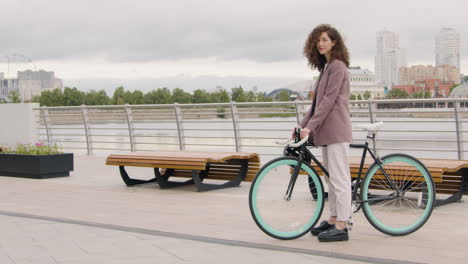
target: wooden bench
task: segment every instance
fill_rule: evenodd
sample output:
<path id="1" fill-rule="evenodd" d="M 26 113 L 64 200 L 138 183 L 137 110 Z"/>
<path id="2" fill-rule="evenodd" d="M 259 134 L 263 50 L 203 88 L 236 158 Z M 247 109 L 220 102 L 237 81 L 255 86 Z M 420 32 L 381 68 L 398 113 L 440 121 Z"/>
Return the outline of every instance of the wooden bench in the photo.
<path id="1" fill-rule="evenodd" d="M 189 184 L 195 184 L 198 191 L 205 191 L 222 188 L 238 186 L 243 181 L 252 181 L 261 165 L 259 156 L 255 153 L 215 152 L 189 151 L 157 151 L 159 152 L 139 153 L 132 153 L 121 155 L 115 154 L 109 155 L 106 161 L 106 165 L 112 165 L 119 166 L 120 173 L 123 180 L 127 186 L 131 186 L 153 182 L 157 182 L 161 188 L 167 188 Z M 144 180 L 129 178 L 124 166 L 149 167 L 154 168 L 155 178 L 148 180 Z M 176 177 L 193 178 L 184 182 L 176 182 L 167 180 L 171 177 Z M 228 181 L 221 184 L 203 183 L 203 179 L 211 179 Z M 160 169 L 165 169 L 165 172 L 161 174 Z"/>
<path id="2" fill-rule="evenodd" d="M 434 181 L 437 193 L 444 194 L 450 194 L 449 198 L 442 200 L 436 200 L 435 206 L 439 206 L 460 201 L 463 195 L 468 193 L 468 160 L 431 159 L 419 159 L 428 169 Z M 351 176 L 354 180 L 358 175 L 360 165 L 361 157 L 349 157 Z M 364 177 L 370 165 L 374 162 L 370 157 L 365 160 L 362 177 Z M 322 171 L 317 165 L 313 164 L 314 169 L 321 175 L 323 175 Z"/>

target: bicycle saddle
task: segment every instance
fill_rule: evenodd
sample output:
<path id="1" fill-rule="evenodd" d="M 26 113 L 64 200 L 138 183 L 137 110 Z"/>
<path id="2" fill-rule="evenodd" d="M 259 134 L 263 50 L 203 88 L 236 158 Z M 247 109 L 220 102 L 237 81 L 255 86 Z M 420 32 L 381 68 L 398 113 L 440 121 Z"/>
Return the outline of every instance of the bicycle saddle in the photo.
<path id="1" fill-rule="evenodd" d="M 357 129 L 361 129 L 373 132 L 379 131 L 378 130 L 383 127 L 384 123 L 385 122 L 380 121 L 380 122 L 369 124 L 357 124 L 352 126 Z"/>

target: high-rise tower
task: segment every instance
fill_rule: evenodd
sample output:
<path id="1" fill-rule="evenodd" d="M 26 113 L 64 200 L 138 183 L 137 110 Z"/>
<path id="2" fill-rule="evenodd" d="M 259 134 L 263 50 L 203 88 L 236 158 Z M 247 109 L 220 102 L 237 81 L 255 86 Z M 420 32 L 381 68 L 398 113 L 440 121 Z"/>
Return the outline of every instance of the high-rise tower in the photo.
<path id="1" fill-rule="evenodd" d="M 405 51 L 399 47 L 399 37 L 396 33 L 386 30 L 377 33 L 377 53 L 375 57 L 375 74 L 376 82 L 382 84 L 387 88 L 391 89 L 392 85 L 398 84 L 399 76 L 399 67 L 405 67 L 407 63 Z"/>
<path id="2" fill-rule="evenodd" d="M 457 69 L 458 77 L 460 72 L 460 35 L 454 29 L 445 27 L 440 30 L 440 31 L 435 37 L 435 46 L 436 66 L 440 66 L 445 65 L 455 66 Z"/>

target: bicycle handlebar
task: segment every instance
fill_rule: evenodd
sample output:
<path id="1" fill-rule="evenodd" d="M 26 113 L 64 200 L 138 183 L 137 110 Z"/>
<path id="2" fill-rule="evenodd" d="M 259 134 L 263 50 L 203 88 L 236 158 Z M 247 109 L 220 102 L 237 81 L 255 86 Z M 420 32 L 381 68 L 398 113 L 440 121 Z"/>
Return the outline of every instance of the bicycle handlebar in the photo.
<path id="1" fill-rule="evenodd" d="M 302 140 L 298 142 L 293 144 L 289 143 L 288 145 L 291 147 L 298 147 L 302 145 L 307 142 L 307 141 L 309 137 L 310 136 L 306 136 L 306 137 L 302 139 Z"/>
<path id="2" fill-rule="evenodd" d="M 300 141 L 296 143 L 294 143 L 292 144 L 293 139 L 288 139 L 288 140 L 283 142 L 277 141 L 276 143 L 280 145 L 287 145 L 291 147 L 298 147 L 305 143 L 308 140 L 309 136 L 307 136 Z"/>

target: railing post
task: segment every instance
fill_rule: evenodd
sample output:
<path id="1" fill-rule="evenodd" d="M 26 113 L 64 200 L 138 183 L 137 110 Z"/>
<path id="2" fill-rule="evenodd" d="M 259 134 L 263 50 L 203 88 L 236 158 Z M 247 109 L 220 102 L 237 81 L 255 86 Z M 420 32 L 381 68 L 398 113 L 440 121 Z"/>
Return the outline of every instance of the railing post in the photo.
<path id="1" fill-rule="evenodd" d="M 179 142 L 179 146 L 180 150 L 185 150 L 185 140 L 183 127 L 182 120 L 182 113 L 180 107 L 178 103 L 174 103 L 174 107 L 175 111 L 176 119 L 178 134 Z"/>
<path id="2" fill-rule="evenodd" d="M 90 155 L 92 154 L 92 149 L 90 137 L 91 136 L 90 133 L 89 120 L 88 111 L 85 105 L 81 105 L 81 109 L 83 120 L 84 127 L 86 140 L 87 146 L 87 154 Z"/>
<path id="3" fill-rule="evenodd" d="M 135 139 L 133 123 L 133 117 L 131 107 L 129 104 L 125 104 L 125 109 L 128 127 L 129 133 L 130 144 L 130 148 L 131 152 L 135 152 L 135 144 L 134 139 Z"/>
<path id="4" fill-rule="evenodd" d="M 240 151 L 240 147 L 239 128 L 238 117 L 237 106 L 233 103 L 235 102 L 231 102 L 230 106 L 231 108 L 232 120 L 233 124 L 234 136 L 236 149 L 236 153 Z"/>
<path id="5" fill-rule="evenodd" d="M 52 144 L 52 137 L 50 123 L 50 118 L 49 114 L 48 109 L 43 106 L 43 107 L 40 108 L 44 119 L 45 127 L 47 136 L 47 140 L 48 144 Z"/>
<path id="6" fill-rule="evenodd" d="M 375 123 L 375 119 L 374 106 L 374 101 L 373 103 L 372 99 L 368 99 L 368 105 L 370 121 L 371 123 Z M 375 136 L 372 140 L 373 144 L 373 149 L 375 153 L 377 153 L 376 142 Z"/>
<path id="7" fill-rule="evenodd" d="M 297 120 L 297 124 L 298 126 L 301 120 L 300 117 L 299 105 L 297 100 L 295 101 L 296 117 Z"/>
<path id="8" fill-rule="evenodd" d="M 460 113 L 460 101 L 456 98 L 453 103 L 454 107 L 455 120 L 456 124 L 457 145 L 458 159 L 463 161 L 464 157 L 463 136 L 462 120 L 462 116 Z"/>
<path id="9" fill-rule="evenodd" d="M 374 104 L 373 106 L 374 103 L 371 98 L 370 100 L 369 98 L 368 102 L 368 106 L 370 121 L 372 123 L 374 123 L 376 118 L 375 117 L 374 108 Z"/>

